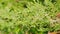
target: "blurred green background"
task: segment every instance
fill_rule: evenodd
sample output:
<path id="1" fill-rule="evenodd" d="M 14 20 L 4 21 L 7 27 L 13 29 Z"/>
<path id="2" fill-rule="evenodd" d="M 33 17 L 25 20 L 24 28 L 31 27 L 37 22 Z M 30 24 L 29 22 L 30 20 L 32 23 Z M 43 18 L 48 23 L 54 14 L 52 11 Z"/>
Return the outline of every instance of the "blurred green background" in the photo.
<path id="1" fill-rule="evenodd" d="M 51 24 L 50 20 L 51 18 L 54 19 L 56 18 L 56 14 L 60 12 L 60 0 L 0 0 L 0 34 L 47 34 L 49 30 L 50 31 L 58 31 L 56 30 L 60 29 L 60 24 L 56 23 L 55 23 L 53 27 L 50 26 L 50 22 Z"/>

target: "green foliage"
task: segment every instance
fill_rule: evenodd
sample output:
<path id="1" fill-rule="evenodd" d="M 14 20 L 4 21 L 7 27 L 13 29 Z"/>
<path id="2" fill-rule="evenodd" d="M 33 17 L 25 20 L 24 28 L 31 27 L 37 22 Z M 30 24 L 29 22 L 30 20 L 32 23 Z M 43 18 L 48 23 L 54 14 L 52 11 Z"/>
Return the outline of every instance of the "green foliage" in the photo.
<path id="1" fill-rule="evenodd" d="M 30 33 L 33 34 L 47 34 L 48 31 L 58 31 L 56 30 L 60 29 L 60 24 L 58 24 L 56 23 L 54 27 L 52 27 L 50 26 L 50 22 L 51 16 L 53 19 L 56 18 L 56 15 L 59 11 L 60 13 L 60 0 L 0 0 L 0 31 L 3 32 L 2 34 L 6 34 L 4 33 L 8 34 L 26 34 L 26 32 L 30 34 Z"/>

